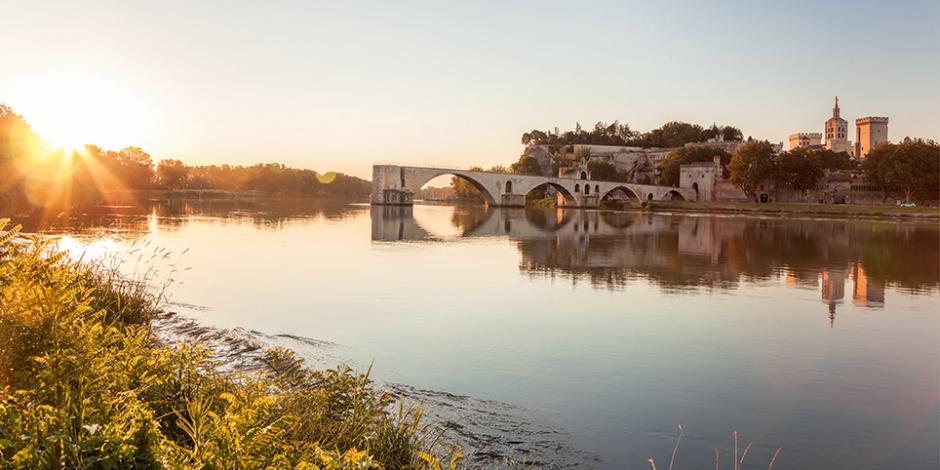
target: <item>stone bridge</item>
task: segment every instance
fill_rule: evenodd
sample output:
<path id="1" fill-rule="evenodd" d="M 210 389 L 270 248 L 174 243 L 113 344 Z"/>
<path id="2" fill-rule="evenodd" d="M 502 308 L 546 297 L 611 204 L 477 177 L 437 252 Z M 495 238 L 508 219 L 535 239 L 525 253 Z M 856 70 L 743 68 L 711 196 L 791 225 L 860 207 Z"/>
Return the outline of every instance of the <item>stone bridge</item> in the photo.
<path id="1" fill-rule="evenodd" d="M 586 173 L 582 173 L 582 179 L 549 177 L 454 169 L 389 165 L 373 165 L 373 191 L 371 197 L 372 205 L 412 205 L 415 194 L 429 181 L 442 175 L 452 175 L 466 180 L 480 191 L 488 206 L 524 207 L 526 195 L 539 188 L 551 187 L 556 191 L 559 205 L 570 207 L 597 207 L 603 199 L 614 194 L 637 202 L 651 200 L 695 200 L 695 194 L 688 189 L 673 187 L 592 180 L 587 179 Z"/>

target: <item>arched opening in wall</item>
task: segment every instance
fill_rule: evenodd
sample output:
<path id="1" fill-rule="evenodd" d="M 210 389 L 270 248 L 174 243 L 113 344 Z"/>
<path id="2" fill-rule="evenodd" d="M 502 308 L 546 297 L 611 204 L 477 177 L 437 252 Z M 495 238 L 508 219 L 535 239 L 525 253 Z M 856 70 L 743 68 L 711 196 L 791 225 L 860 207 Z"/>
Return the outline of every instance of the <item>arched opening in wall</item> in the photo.
<path id="1" fill-rule="evenodd" d="M 668 192 L 665 196 L 666 201 L 667 200 L 674 201 L 684 201 L 686 200 L 682 194 L 677 191 L 673 190 Z"/>
<path id="2" fill-rule="evenodd" d="M 486 203 L 493 204 L 495 200 L 491 193 L 478 181 L 459 174 L 446 173 L 437 175 L 431 178 L 417 189 L 414 196 L 414 200 L 434 204 L 446 203 L 451 204 L 455 203 L 460 204 L 478 205 Z"/>
<path id="3" fill-rule="evenodd" d="M 554 207 L 570 205 L 575 205 L 576 201 L 574 196 L 566 189 L 562 186 L 552 183 L 544 183 L 531 189 L 525 196 L 527 206 Z M 574 191 L 578 191 L 577 185 Z"/>
<path id="4" fill-rule="evenodd" d="M 641 201 L 638 195 L 628 187 L 624 186 L 619 186 L 610 190 L 606 193 L 602 195 L 598 192 L 600 199 L 600 207 L 611 209 L 622 209 L 639 206 Z"/>
<path id="5" fill-rule="evenodd" d="M 580 174 L 580 179 L 582 180 L 586 180 L 587 178 L 587 173 L 582 171 Z"/>
<path id="6" fill-rule="evenodd" d="M 653 199 L 653 194 L 651 193 L 649 193 L 647 197 L 647 201 L 652 201 Z"/>
<path id="7" fill-rule="evenodd" d="M 599 194 L 600 192 L 600 190 L 599 185 L 595 185 L 594 190 L 595 194 Z"/>
<path id="8" fill-rule="evenodd" d="M 580 184 L 576 184 L 575 187 L 574 191 L 575 193 L 579 193 L 580 191 Z"/>
<path id="9" fill-rule="evenodd" d="M 697 182 L 694 182 L 692 186 L 695 192 L 695 201 L 699 201 L 700 200 L 699 187 Z"/>
<path id="10" fill-rule="evenodd" d="M 589 195 L 591 190 L 591 186 L 588 184 L 587 183 L 584 187 L 584 193 L 585 195 Z"/>
<path id="11" fill-rule="evenodd" d="M 506 181 L 505 186 L 505 193 L 508 194 L 512 194 L 512 182 L 510 181 Z"/>

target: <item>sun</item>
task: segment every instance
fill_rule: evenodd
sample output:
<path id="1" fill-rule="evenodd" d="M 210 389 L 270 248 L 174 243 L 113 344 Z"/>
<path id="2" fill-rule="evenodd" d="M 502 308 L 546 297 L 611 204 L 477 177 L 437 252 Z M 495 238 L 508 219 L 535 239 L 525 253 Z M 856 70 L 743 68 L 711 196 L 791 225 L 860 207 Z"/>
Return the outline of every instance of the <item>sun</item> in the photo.
<path id="1" fill-rule="evenodd" d="M 81 149 L 87 144 L 94 144 L 105 148 L 116 149 L 138 144 L 134 141 L 139 111 L 131 108 L 135 100 L 118 84 L 98 77 L 78 76 L 56 76 L 34 81 L 19 100 L 22 104 L 17 107 L 40 137 L 55 148 L 60 148 L 69 153 Z"/>

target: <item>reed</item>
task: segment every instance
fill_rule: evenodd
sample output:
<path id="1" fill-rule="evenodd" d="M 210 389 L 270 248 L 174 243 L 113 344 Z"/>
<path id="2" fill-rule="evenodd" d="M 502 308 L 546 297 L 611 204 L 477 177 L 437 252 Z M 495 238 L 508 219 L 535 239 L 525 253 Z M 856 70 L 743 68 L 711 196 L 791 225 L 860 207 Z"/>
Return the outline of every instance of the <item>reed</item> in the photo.
<path id="1" fill-rule="evenodd" d="M 738 434 L 735 430 L 732 434 L 731 451 L 732 459 L 732 470 L 740 470 L 743 466 L 744 462 L 752 446 L 753 441 L 749 441 L 739 456 L 738 439 Z M 684 433 L 684 429 L 681 423 L 678 427 L 678 433 L 676 441 L 669 464 L 669 470 L 672 470 L 675 460 L 676 454 Z M 768 465 L 768 470 L 772 470 L 773 466 L 782 450 L 782 447 L 778 447 L 775 451 Z M 720 453 L 719 449 L 715 447 L 715 470 L 720 470 L 721 466 Z M 653 457 L 649 457 L 647 462 L 650 464 L 652 470 L 656 470 L 655 461 Z"/>

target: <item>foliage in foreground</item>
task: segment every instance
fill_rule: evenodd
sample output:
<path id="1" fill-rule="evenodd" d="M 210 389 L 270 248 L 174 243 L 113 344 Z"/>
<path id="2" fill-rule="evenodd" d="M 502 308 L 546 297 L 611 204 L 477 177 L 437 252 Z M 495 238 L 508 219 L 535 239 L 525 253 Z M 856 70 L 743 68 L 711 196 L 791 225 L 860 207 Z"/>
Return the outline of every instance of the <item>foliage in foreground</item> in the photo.
<path id="1" fill-rule="evenodd" d="M 311 371 L 287 350 L 268 350 L 255 374 L 222 372 L 204 347 L 183 343 L 170 347 L 157 343 L 148 326 L 156 312 L 160 293 L 116 279 L 113 273 L 71 261 L 36 237 L 23 244 L 11 242 L 19 227 L 3 232 L 6 221 L 0 220 L 0 466 L 14 468 L 425 468 L 438 466 L 420 422 L 420 411 L 393 407 L 395 398 L 374 388 L 368 376 L 345 369 Z"/>

